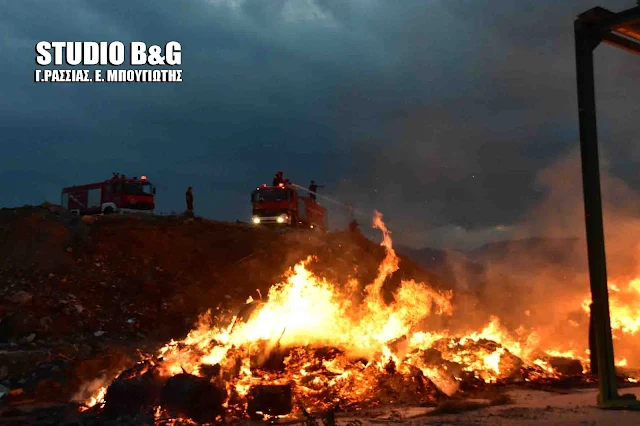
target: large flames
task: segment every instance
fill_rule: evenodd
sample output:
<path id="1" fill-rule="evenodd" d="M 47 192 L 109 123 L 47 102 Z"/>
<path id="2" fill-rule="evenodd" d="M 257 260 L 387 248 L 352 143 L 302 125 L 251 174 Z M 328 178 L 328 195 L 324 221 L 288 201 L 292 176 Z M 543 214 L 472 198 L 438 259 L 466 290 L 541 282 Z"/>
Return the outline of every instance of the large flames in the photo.
<path id="1" fill-rule="evenodd" d="M 634 335 L 640 331 L 640 278 L 634 278 L 626 283 L 610 282 L 608 286 L 609 288 L 611 324 L 612 330 L 616 336 L 626 335 Z M 583 300 L 583 308 L 585 312 L 589 312 L 590 299 Z"/>
<path id="2" fill-rule="evenodd" d="M 398 270 L 399 261 L 393 249 L 390 234 L 382 221 L 382 216 L 376 212 L 374 226 L 382 231 L 386 255 L 373 282 L 363 286 L 353 278 L 339 285 L 317 276 L 308 269 L 315 259 L 311 256 L 286 272 L 284 281 L 272 287 L 263 302 L 249 299 L 242 313 L 225 322 L 208 313 L 202 316 L 196 328 L 182 341 L 172 341 L 160 349 L 152 364 L 163 378 L 186 374 L 208 378 L 226 389 L 225 409 L 237 415 L 246 414 L 247 398 L 256 386 L 289 384 L 292 388 L 295 400 L 307 410 L 324 410 L 334 407 L 435 399 L 439 395 L 452 395 L 473 385 L 509 380 L 526 381 L 559 376 L 558 365 L 571 366 L 562 371 L 566 374 L 581 374 L 586 366 L 585 353 L 563 352 L 544 346 L 541 337 L 533 331 L 521 328 L 512 333 L 504 328 L 495 316 L 482 329 L 455 335 L 447 330 L 428 330 L 424 325 L 431 316 L 451 316 L 454 312 L 451 291 L 437 291 L 428 284 L 404 279 L 395 292 L 392 302 L 385 301 L 382 289 L 385 280 Z M 640 309 L 621 298 L 612 298 L 612 327 L 621 333 L 635 334 L 640 327 Z M 634 280 L 619 296 L 640 296 L 640 280 Z M 105 390 L 103 386 L 85 405 L 104 404 Z M 573 358 L 573 365 L 557 362 Z M 214 366 L 218 368 L 214 378 L 210 373 Z"/>

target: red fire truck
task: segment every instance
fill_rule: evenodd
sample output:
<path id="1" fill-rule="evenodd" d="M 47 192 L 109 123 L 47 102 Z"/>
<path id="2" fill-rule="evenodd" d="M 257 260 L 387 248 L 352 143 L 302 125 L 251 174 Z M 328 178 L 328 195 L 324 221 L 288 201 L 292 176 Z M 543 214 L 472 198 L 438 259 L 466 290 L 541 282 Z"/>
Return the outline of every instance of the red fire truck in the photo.
<path id="1" fill-rule="evenodd" d="M 323 231 L 327 229 L 327 210 L 310 197 L 301 196 L 294 187 L 283 184 L 276 186 L 268 186 L 264 184 L 253 191 L 251 195 L 252 209 L 252 224 L 257 225 L 284 226 L 317 229 Z"/>
<path id="2" fill-rule="evenodd" d="M 63 208 L 80 215 L 123 213 L 153 213 L 155 206 L 155 186 L 148 181 L 146 176 L 127 178 L 122 175 L 115 174 L 111 179 L 101 182 L 69 187 L 62 189 L 61 202 Z"/>

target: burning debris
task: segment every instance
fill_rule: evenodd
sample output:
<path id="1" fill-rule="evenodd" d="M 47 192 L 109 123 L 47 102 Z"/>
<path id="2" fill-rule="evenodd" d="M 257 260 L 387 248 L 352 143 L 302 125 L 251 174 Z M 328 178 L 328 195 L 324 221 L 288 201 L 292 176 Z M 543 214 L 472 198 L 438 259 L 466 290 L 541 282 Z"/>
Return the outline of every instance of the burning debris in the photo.
<path id="1" fill-rule="evenodd" d="M 120 374 L 112 384 L 106 389 L 104 410 L 106 415 L 114 417 L 122 415 L 134 415 L 148 407 L 156 405 L 159 398 L 163 382 L 163 377 L 158 374 L 158 372 L 151 363 L 145 361 Z"/>
<path id="2" fill-rule="evenodd" d="M 220 420 L 224 414 L 224 410 L 223 405 L 227 397 L 225 389 L 211 382 L 208 378 L 182 373 L 169 378 L 166 383 L 161 392 L 160 399 L 160 407 L 168 413 L 170 417 L 179 418 L 190 418 L 197 422 L 202 423 L 215 422 Z"/>
<path id="3" fill-rule="evenodd" d="M 289 414 L 293 408 L 292 384 L 285 385 L 258 385 L 251 388 L 248 395 L 247 413 L 252 417 L 260 419 L 264 416 L 281 416 Z"/>
<path id="4" fill-rule="evenodd" d="M 215 318 L 209 313 L 202 316 L 198 326 L 183 341 L 172 341 L 160 349 L 155 357 L 145 360 L 119 375 L 106 389 L 102 388 L 86 405 L 102 407 L 105 416 L 132 415 L 139 411 L 153 409 L 158 417 L 190 419 L 197 422 L 215 422 L 225 418 L 260 418 L 295 417 L 388 404 L 412 403 L 428 404 L 493 383 L 524 382 L 546 378 L 582 376 L 586 364 L 578 357 L 544 351 L 530 333 L 520 333 L 515 337 L 502 328 L 498 319 L 494 317 L 484 329 L 460 335 L 444 330 L 436 332 L 425 330 L 425 320 L 434 315 L 453 315 L 452 293 L 437 291 L 427 284 L 410 280 L 402 281 L 390 302 L 385 301 L 381 291 L 385 280 L 398 269 L 398 259 L 393 249 L 390 235 L 378 213 L 373 224 L 383 232 L 386 255 L 374 280 L 365 286 L 352 279 L 341 287 L 315 275 L 307 267 L 315 260 L 311 256 L 288 271 L 285 281 L 272 287 L 263 302 L 249 299 L 239 314 L 229 319 Z"/>

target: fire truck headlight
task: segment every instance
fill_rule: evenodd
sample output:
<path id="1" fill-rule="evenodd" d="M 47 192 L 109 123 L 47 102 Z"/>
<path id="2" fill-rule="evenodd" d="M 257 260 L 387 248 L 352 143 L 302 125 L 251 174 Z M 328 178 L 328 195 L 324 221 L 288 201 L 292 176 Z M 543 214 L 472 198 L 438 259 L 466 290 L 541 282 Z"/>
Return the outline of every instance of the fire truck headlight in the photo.
<path id="1" fill-rule="evenodd" d="M 259 217 L 255 217 L 255 215 L 252 219 L 252 222 L 255 224 L 260 224 L 261 221 Z"/>
<path id="2" fill-rule="evenodd" d="M 278 223 L 284 223 L 286 221 L 287 217 L 286 215 L 282 215 L 278 217 L 277 220 Z"/>

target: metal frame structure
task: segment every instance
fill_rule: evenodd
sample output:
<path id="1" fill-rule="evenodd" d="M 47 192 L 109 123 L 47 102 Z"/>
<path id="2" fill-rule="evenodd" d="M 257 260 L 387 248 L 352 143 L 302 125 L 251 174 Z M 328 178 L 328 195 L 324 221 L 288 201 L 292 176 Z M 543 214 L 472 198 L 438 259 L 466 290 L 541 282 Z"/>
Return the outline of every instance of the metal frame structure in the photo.
<path id="1" fill-rule="evenodd" d="M 640 404 L 633 395 L 618 395 L 610 318 L 603 222 L 599 167 L 593 54 L 596 47 L 603 42 L 640 55 L 640 0 L 637 6 L 619 13 L 615 13 L 599 7 L 594 8 L 578 16 L 574 23 L 581 153 L 586 230 L 590 284 L 592 297 L 589 345 L 590 343 L 592 372 L 597 372 L 599 380 L 598 406 L 602 408 L 613 408 L 640 409 Z"/>

